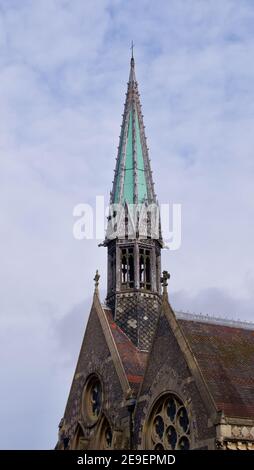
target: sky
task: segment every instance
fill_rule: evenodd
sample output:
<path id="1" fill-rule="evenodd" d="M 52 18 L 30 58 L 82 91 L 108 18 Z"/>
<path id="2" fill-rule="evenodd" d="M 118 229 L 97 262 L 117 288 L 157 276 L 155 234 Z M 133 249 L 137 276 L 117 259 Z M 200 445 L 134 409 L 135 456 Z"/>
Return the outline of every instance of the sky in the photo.
<path id="1" fill-rule="evenodd" d="M 95 270 L 99 268 L 101 300 L 105 297 L 106 275 L 106 249 L 97 247 L 100 240 L 75 240 L 72 233 L 74 221 L 73 207 L 81 202 L 94 205 L 97 194 L 109 199 L 129 70 L 130 44 L 133 39 L 137 75 L 156 191 L 160 202 L 182 204 L 182 245 L 177 251 L 164 250 L 162 257 L 163 268 L 170 271 L 169 296 L 172 307 L 179 310 L 254 321 L 254 257 L 253 250 L 254 228 L 254 135 L 253 128 L 254 106 L 254 2 L 250 0 L 138 0 L 21 0 L 0 0 L 0 206 L 1 214 L 0 237 L 0 354 L 1 360 L 0 449 L 50 449 L 56 445 L 58 424 L 63 414 L 93 295 Z"/>

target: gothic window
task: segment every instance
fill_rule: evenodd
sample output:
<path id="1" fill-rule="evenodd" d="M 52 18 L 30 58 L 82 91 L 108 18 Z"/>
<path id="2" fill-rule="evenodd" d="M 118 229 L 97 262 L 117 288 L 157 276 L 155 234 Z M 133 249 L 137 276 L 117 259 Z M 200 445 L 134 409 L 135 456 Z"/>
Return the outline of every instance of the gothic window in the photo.
<path id="1" fill-rule="evenodd" d="M 100 416 L 102 404 L 102 387 L 101 383 L 99 379 L 96 375 L 91 375 L 88 379 L 84 387 L 82 404 L 83 406 L 83 413 L 86 421 L 93 423 L 97 421 L 99 416 Z"/>
<path id="2" fill-rule="evenodd" d="M 73 439 L 71 443 L 70 449 L 73 450 L 85 450 L 87 447 L 88 442 L 85 438 L 83 430 L 79 422 Z"/>
<path id="3" fill-rule="evenodd" d="M 121 283 L 123 287 L 128 288 L 133 288 L 134 286 L 134 263 L 133 248 L 123 248 L 121 251 Z"/>
<path id="4" fill-rule="evenodd" d="M 97 442 L 97 449 L 107 450 L 112 449 L 113 434 L 112 431 L 111 427 L 107 418 L 103 415 L 98 427 Z"/>
<path id="5" fill-rule="evenodd" d="M 151 271 L 150 254 L 150 250 L 144 249 L 140 249 L 139 252 L 140 253 L 139 260 L 139 274 L 140 288 L 143 288 L 149 290 L 151 289 Z"/>
<path id="6" fill-rule="evenodd" d="M 149 285 L 148 289 L 149 288 L 151 283 L 150 276 L 150 256 L 147 256 L 146 259 L 146 283 L 148 287 Z"/>
<path id="7" fill-rule="evenodd" d="M 145 442 L 146 449 L 155 450 L 189 450 L 190 446 L 190 423 L 187 409 L 179 398 L 172 394 L 162 395 L 164 396 L 157 400 L 149 416 L 146 429 Z"/>
<path id="8" fill-rule="evenodd" d="M 144 263 L 144 257 L 142 253 L 140 256 L 140 286 L 143 287 L 144 287 L 145 274 Z"/>
<path id="9" fill-rule="evenodd" d="M 127 282 L 127 272 L 128 268 L 127 263 L 126 250 L 123 250 L 122 257 L 121 269 L 122 279 L 122 284 L 126 284 Z"/>
<path id="10" fill-rule="evenodd" d="M 133 249 L 132 252 L 129 256 L 128 263 L 128 279 L 130 287 L 133 287 L 134 285 L 134 266 Z"/>

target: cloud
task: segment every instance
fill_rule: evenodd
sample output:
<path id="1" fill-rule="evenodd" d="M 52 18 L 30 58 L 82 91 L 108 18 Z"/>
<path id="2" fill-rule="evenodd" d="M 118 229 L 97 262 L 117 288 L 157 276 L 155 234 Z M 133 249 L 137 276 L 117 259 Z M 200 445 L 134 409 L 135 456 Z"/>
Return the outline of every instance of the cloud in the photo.
<path id="1" fill-rule="evenodd" d="M 2 375 L 0 414 L 5 427 L 1 434 L 1 449 L 34 449 L 53 448 L 57 438 L 56 429 L 56 421 L 60 419 L 63 408 L 63 402 L 67 395 L 71 377 L 70 371 L 63 368 L 54 345 L 48 325 L 44 318 L 39 319 L 37 315 L 34 319 L 21 320 L 14 323 L 1 325 L 1 341 Z"/>
<path id="2" fill-rule="evenodd" d="M 64 351 L 64 359 L 66 366 L 71 368 L 74 371 L 81 346 L 92 303 L 92 299 L 86 299 L 86 301 L 76 305 L 62 318 L 53 320 L 52 323 L 52 329 L 56 338 L 60 353 Z"/>
<path id="3" fill-rule="evenodd" d="M 159 1 L 155 10 L 153 3 L 145 0 L 139 2 L 46 0 L 0 0 L 0 187 L 1 227 L 0 307 L 3 338 L 0 348 L 5 356 L 1 447 L 24 448 L 45 448 L 54 446 L 58 422 L 62 415 L 92 295 L 95 269 L 100 270 L 102 292 L 106 285 L 106 249 L 98 249 L 98 240 L 79 242 L 72 238 L 73 206 L 81 202 L 94 204 L 96 194 L 109 199 L 129 64 L 130 42 L 134 39 L 136 66 L 155 182 L 160 202 L 182 203 L 182 248 L 176 252 L 163 251 L 163 266 L 171 271 L 170 292 L 177 308 L 253 319 L 252 304 L 254 280 L 254 263 L 252 246 L 254 235 L 253 145 L 253 89 L 254 67 L 251 60 L 254 50 L 253 18 L 254 5 L 248 1 Z M 68 333 L 73 325 L 73 340 Z M 21 391 L 17 400 L 17 386 Z"/>
<path id="4" fill-rule="evenodd" d="M 203 314 L 220 317 L 225 319 L 242 320 L 253 322 L 253 295 L 248 298 L 242 298 L 237 295 L 233 296 L 229 293 L 218 288 L 206 288 L 208 289 L 201 290 L 196 294 L 192 295 L 183 290 L 171 294 L 171 301 L 172 305 L 176 311 L 180 310 L 184 312 L 200 314 Z"/>

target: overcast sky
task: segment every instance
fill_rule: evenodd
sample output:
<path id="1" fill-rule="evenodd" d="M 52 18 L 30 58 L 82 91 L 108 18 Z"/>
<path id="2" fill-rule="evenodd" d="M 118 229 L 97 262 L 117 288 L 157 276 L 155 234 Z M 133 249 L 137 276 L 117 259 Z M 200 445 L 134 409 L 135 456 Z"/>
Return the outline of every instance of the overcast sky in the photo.
<path id="1" fill-rule="evenodd" d="M 97 267 L 101 274 L 101 299 L 105 296 L 106 274 L 106 249 L 97 247 L 99 240 L 77 241 L 72 237 L 73 207 L 80 202 L 94 204 L 97 194 L 109 199 L 129 70 L 131 39 L 135 44 L 136 68 L 156 189 L 160 202 L 182 203 L 182 244 L 180 250 L 163 252 L 163 268 L 171 271 L 169 294 L 173 307 L 191 312 L 215 314 L 229 318 L 254 320 L 254 257 L 253 253 L 254 223 L 253 151 L 254 147 L 253 117 L 254 113 L 254 2 L 250 0 L 138 0 L 0 0 L 0 202 L 1 212 L 0 243 L 1 251 L 0 274 L 1 355 L 0 448 L 53 448 L 57 439 L 57 428 L 64 409 L 93 294 L 93 277 Z"/>

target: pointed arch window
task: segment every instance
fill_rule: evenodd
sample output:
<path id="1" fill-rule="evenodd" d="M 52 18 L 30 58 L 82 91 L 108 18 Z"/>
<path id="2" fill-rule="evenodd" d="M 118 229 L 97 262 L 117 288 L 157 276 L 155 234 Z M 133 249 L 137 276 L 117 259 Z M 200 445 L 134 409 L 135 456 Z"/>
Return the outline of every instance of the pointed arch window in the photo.
<path id="1" fill-rule="evenodd" d="M 150 250 L 140 248 L 139 253 L 139 276 L 140 288 L 146 289 L 147 290 L 151 290 L 151 265 L 150 254 Z"/>
<path id="2" fill-rule="evenodd" d="M 84 432 L 80 424 L 81 423 L 78 423 L 75 434 L 70 446 L 71 450 L 83 450 L 87 449 L 88 441 L 85 437 Z"/>
<path id="3" fill-rule="evenodd" d="M 121 283 L 124 288 L 133 288 L 134 286 L 134 259 L 133 248 L 123 248 L 121 251 Z"/>
<path id="4" fill-rule="evenodd" d="M 91 449 L 102 450 L 108 450 L 113 449 L 113 430 L 108 420 L 105 415 L 102 415 L 102 417 L 98 425 L 96 433 L 95 439 L 92 446 L 91 445 Z"/>

